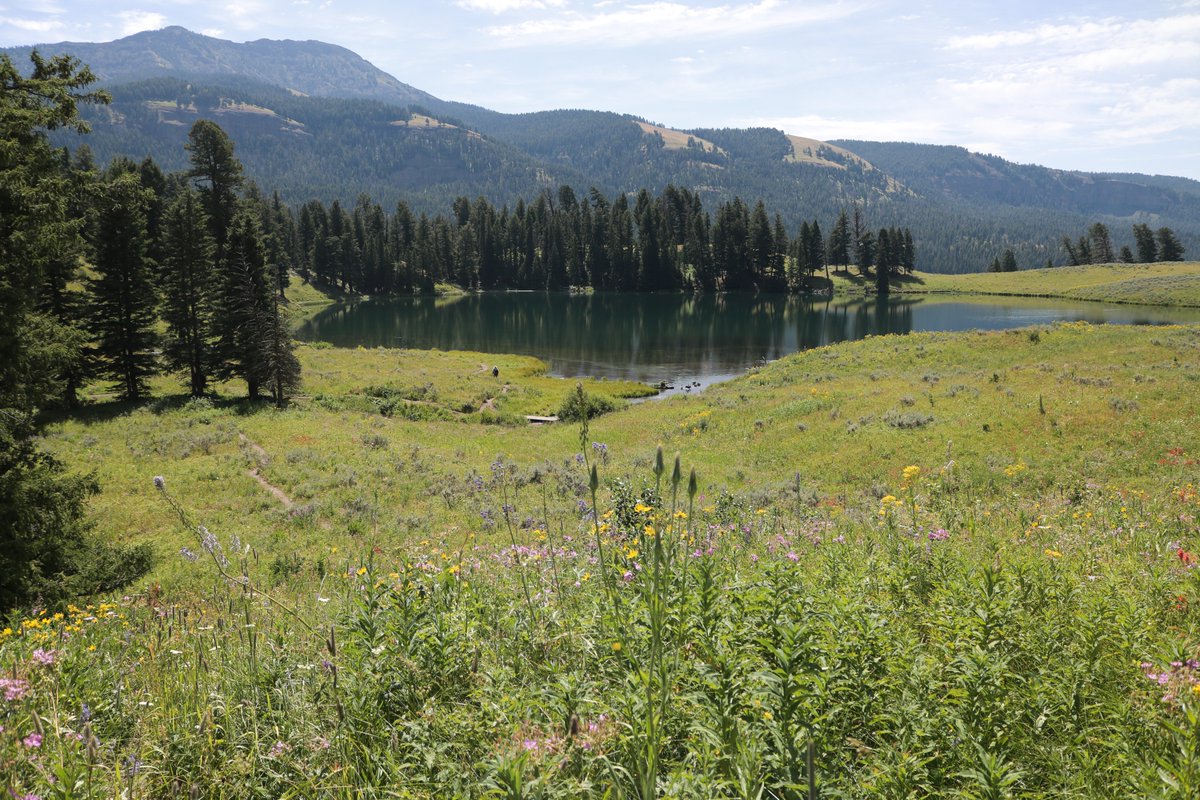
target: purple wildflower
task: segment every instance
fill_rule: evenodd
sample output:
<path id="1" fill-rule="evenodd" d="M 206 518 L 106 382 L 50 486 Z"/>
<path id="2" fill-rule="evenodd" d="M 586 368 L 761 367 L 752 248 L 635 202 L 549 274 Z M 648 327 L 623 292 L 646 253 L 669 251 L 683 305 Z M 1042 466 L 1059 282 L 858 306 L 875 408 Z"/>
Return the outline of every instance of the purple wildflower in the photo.
<path id="1" fill-rule="evenodd" d="M 29 686 L 28 682 L 22 679 L 12 678 L 0 678 L 0 690 L 3 690 L 5 701 L 12 702 L 18 701 L 24 698 L 28 692 Z"/>
<path id="2" fill-rule="evenodd" d="M 35 732 L 30 734 L 22 740 L 23 745 L 29 748 L 40 748 L 43 740 L 43 735 Z"/>
<path id="3" fill-rule="evenodd" d="M 46 650 L 42 648 L 36 648 L 32 654 L 32 660 L 39 665 L 44 666 L 49 666 L 55 663 L 57 652 L 53 650 Z"/>

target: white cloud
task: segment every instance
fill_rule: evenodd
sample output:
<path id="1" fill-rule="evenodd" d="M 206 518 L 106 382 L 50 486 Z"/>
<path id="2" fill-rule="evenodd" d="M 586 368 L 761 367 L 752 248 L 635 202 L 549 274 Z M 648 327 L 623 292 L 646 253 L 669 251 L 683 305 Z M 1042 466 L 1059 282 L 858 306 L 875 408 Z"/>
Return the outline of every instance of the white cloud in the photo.
<path id="1" fill-rule="evenodd" d="M 125 11 L 118 15 L 121 20 L 122 35 L 126 36 L 146 30 L 156 30 L 166 26 L 166 17 L 162 14 L 154 12 L 136 11 Z"/>
<path id="2" fill-rule="evenodd" d="M 1131 58 L 1138 59 L 1138 63 L 1147 63 L 1151 60 L 1170 60 L 1182 53 L 1193 56 L 1200 54 L 1200 14 L 1183 14 L 1155 19 L 1124 20 L 1111 18 L 1099 21 L 1081 20 L 1075 23 L 1054 25 L 1045 24 L 1024 30 L 1011 30 L 967 36 L 952 37 L 945 42 L 945 49 L 952 51 L 988 51 L 1021 48 L 1028 58 L 1056 59 L 1069 57 L 1085 68 L 1114 68 Z M 1161 55 L 1157 52 L 1164 49 L 1175 52 Z"/>
<path id="3" fill-rule="evenodd" d="M 587 12 L 567 11 L 560 14 L 513 24 L 490 27 L 487 32 L 503 44 L 515 46 L 558 44 L 593 44 L 611 46 L 632 46 L 660 40 L 711 37 L 733 37 L 777 29 L 840 19 L 856 13 L 857 6 L 849 3 L 809 4 L 779 0 L 760 0 L 727 5 L 695 7 L 668 0 L 627 4 Z"/>
<path id="4" fill-rule="evenodd" d="M 942 49 L 953 59 L 931 92 L 938 101 L 936 113 L 953 124 L 963 142 L 1003 142 L 1009 152 L 1084 152 L 1108 149 L 1112 151 L 1159 142 L 1167 138 L 1200 136 L 1200 81 L 1193 77 L 1200 71 L 1200 14 L 1185 13 L 1153 19 L 1083 19 L 1063 23 L 949 38 Z"/>
<path id="5" fill-rule="evenodd" d="M 64 28 L 63 23 L 56 19 L 50 19 L 38 20 L 19 18 L 7 18 L 0 18 L 0 25 L 10 26 L 24 31 L 28 31 L 34 33 L 46 33 Z"/>
<path id="6" fill-rule="evenodd" d="M 551 7 L 562 7 L 566 0 L 456 0 L 456 5 L 466 9 L 497 14 L 519 10 L 532 9 L 543 9 Z"/>

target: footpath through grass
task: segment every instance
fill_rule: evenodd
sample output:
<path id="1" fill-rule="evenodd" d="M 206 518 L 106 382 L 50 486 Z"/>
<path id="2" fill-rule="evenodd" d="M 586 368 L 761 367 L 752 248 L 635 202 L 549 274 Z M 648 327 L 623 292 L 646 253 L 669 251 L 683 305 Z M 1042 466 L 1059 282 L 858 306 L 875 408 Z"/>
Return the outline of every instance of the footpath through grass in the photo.
<path id="1" fill-rule="evenodd" d="M 1112 328 L 1073 324 L 1010 332 L 881 337 L 801 353 L 699 394 L 631 406 L 579 425 L 517 425 L 518 411 L 557 405 L 575 385 L 544 376 L 530 358 L 301 347 L 307 394 L 285 412 L 236 402 L 165 400 L 136 408 L 104 404 L 52 426 L 47 444 L 79 469 L 95 469 L 104 490 L 92 504 L 98 531 L 117 540 L 153 542 L 160 564 L 146 583 L 104 603 L 14 619 L 0 633 L 0 773 L 13 793 L 69 797 L 806 797 L 1195 796 L 1200 789 L 1200 539 L 1194 423 L 1200 413 L 1200 327 Z M 683 453 L 677 479 L 669 455 Z M 655 445 L 669 456 L 657 470 Z"/>

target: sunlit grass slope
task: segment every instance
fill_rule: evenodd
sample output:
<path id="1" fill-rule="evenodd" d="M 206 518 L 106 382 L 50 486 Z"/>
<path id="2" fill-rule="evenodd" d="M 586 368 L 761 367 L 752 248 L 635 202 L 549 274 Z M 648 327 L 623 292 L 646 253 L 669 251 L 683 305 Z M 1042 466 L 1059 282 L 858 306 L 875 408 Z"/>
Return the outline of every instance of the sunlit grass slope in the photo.
<path id="1" fill-rule="evenodd" d="M 1195 797 L 1200 789 L 1200 542 L 1195 425 L 1200 408 L 1200 328 L 1060 325 L 1009 332 L 887 336 L 804 352 L 697 395 L 635 404 L 580 425 L 526 426 L 518 411 L 550 407 L 575 385 L 546 377 L 531 358 L 302 347 L 306 393 L 285 411 L 235 401 L 166 399 L 135 408 L 103 402 L 50 426 L 47 444 L 77 469 L 94 471 L 104 489 L 91 508 L 100 535 L 155 545 L 157 570 L 121 595 L 48 614 L 33 609 L 0 626 L 0 774 L 13 797 L 757 797 Z"/>
<path id="2" fill-rule="evenodd" d="M 1035 296 L 1124 303 L 1176 306 L 1200 306 L 1200 261 L 1144 264 L 1110 264 L 1034 269 L 1008 273 L 980 273 L 949 275 L 917 272 L 893 283 L 893 291 Z M 834 274 L 835 291 L 859 291 L 874 287 L 873 279 L 865 280 L 845 274 Z"/>

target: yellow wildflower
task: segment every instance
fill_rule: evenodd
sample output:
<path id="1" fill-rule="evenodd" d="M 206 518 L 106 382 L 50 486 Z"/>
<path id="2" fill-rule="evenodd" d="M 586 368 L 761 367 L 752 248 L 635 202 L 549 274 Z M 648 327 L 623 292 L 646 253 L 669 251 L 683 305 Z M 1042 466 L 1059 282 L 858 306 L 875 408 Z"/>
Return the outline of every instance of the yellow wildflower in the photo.
<path id="1" fill-rule="evenodd" d="M 1018 461 L 1005 467 L 1004 471 L 1007 477 L 1014 477 L 1027 469 L 1027 465 L 1022 461 Z"/>
<path id="2" fill-rule="evenodd" d="M 612 644 L 612 648 L 614 652 L 619 652 L 622 648 L 621 642 L 617 641 Z"/>
<path id="3" fill-rule="evenodd" d="M 920 475 L 921 469 L 919 465 L 909 465 L 904 468 L 902 474 L 903 480 L 905 484 L 909 483 L 916 479 Z"/>

